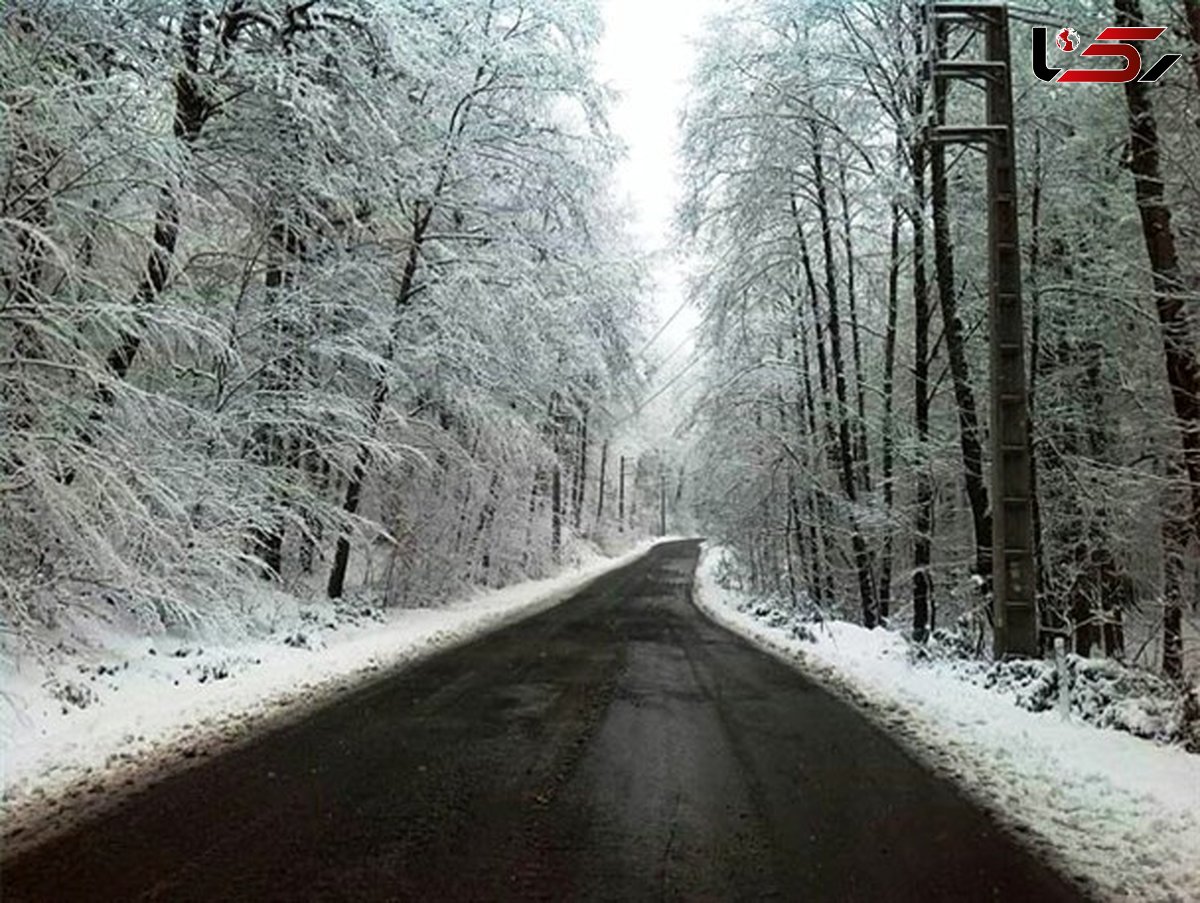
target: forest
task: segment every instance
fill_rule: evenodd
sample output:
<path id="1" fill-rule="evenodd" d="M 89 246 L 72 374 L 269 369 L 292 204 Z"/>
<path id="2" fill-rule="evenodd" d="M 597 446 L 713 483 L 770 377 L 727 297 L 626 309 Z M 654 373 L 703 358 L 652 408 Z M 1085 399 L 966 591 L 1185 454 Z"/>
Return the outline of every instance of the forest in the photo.
<path id="1" fill-rule="evenodd" d="M 0 867 L 6 899 L 824 899 L 1200 900 L 1200 0 L 231 0 L 0 0 Z"/>
<path id="2" fill-rule="evenodd" d="M 701 321 L 693 354 L 666 367 L 649 305 L 652 262 L 633 239 L 612 179 L 623 149 L 607 122 L 613 94 L 595 73 L 602 12 L 591 0 L 23 0 L 5 5 L 0 43 L 0 276 L 0 603 L 7 635 L 24 638 L 76 607 L 124 607 L 150 632 L 232 620 L 263 583 L 315 600 L 362 591 L 383 606 L 424 605 L 550 573 L 581 546 L 691 529 L 734 551 L 745 584 L 785 608 L 906 629 L 918 642 L 948 628 L 983 652 L 991 630 L 992 512 L 989 483 L 988 216 L 981 154 L 928 140 L 933 119 L 977 120 L 981 100 L 968 84 L 934 96 L 926 70 L 931 40 L 923 2 L 748 0 L 722 8 L 702 36 L 682 123 L 678 236 Z M 1200 5 L 1117 0 L 1012 14 L 1012 70 L 1037 588 L 1043 636 L 1067 636 L 1076 652 L 1124 657 L 1180 677 L 1200 618 L 1200 378 L 1196 318 L 1200 245 Z M 1183 55 L 1160 81 L 1105 85 L 1045 84 L 1028 65 L 1033 27 L 1075 22 L 1084 41 L 1106 24 L 1166 24 L 1151 53 Z M 646 403 L 663 397 L 678 417 L 643 417 Z M 959 34 L 957 52 L 969 54 L 980 38 Z"/>
<path id="3" fill-rule="evenodd" d="M 635 355 L 643 327 L 644 262 L 627 240 L 608 185 L 620 145 L 604 121 L 608 99 L 590 61 L 601 23 L 592 3 L 546 0 L 282 2 L 159 0 L 102 3 L 41 1 L 7 4 L 0 43 L 4 139 L 0 156 L 0 421 L 0 599 L 7 631 L 22 635 L 76 606 L 127 607 L 150 632 L 233 619 L 263 580 L 312 599 L 366 587 L 384 605 L 433 604 L 475 585 L 496 586 L 549 572 L 577 540 L 649 532 L 658 488 L 651 460 L 612 441 L 643 382 Z"/>
<path id="4" fill-rule="evenodd" d="M 704 43 L 684 133 L 687 188 L 681 223 L 697 244 L 706 372 L 694 415 L 702 517 L 738 555 L 746 584 L 789 608 L 906 628 L 918 641 L 944 628 L 982 651 L 990 645 L 993 510 L 989 433 L 988 208 L 984 159 L 977 149 L 931 141 L 937 122 L 983 123 L 981 91 L 960 82 L 935 95 L 927 69 L 934 38 L 922 2 L 810 4 L 755 0 L 721 15 Z M 1059 3 L 1052 13 L 1012 8 L 1009 17 L 1021 285 L 1033 487 L 1032 517 L 1041 635 L 1065 637 L 1075 652 L 1129 658 L 1178 678 L 1196 641 L 1200 575 L 1200 354 L 1197 332 L 1200 195 L 1194 176 L 1200 148 L 1200 4 L 1119 1 Z M 1183 58 L 1158 82 L 1094 85 L 1044 83 L 1029 64 L 1035 25 L 1052 34 L 1072 22 L 1085 43 L 1105 25 L 1167 25 L 1144 65 L 1172 52 Z M 943 58 L 980 58 L 981 33 L 954 29 Z M 1066 57 L 1050 42 L 1051 66 Z"/>

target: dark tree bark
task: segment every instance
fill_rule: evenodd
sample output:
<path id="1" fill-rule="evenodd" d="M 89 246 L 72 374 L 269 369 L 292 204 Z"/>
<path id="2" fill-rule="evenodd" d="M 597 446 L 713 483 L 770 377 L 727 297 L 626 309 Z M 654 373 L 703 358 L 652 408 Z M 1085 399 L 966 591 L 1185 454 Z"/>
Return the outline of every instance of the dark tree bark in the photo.
<path id="1" fill-rule="evenodd" d="M 602 444 L 602 449 L 599 469 L 597 498 L 596 521 L 597 529 L 602 522 L 604 506 L 606 482 L 606 474 L 609 440 L 605 439 Z"/>
<path id="2" fill-rule="evenodd" d="M 932 185 L 933 237 L 936 280 L 945 340 L 958 416 L 960 445 L 966 491 L 971 510 L 975 542 L 975 571 L 985 589 L 991 586 L 992 562 L 992 523 L 983 468 L 983 453 L 974 392 L 966 356 L 964 330 L 959 314 L 949 214 L 948 184 L 944 145 L 936 142 L 929 148 Z M 944 120 L 946 97 L 939 91 L 936 102 L 938 122 Z"/>
<path id="3" fill-rule="evenodd" d="M 480 568 L 482 572 L 484 586 L 490 585 L 490 571 L 492 564 L 490 541 L 492 525 L 495 519 L 497 498 L 500 479 L 499 470 L 493 470 L 490 480 L 487 497 L 480 511 L 479 519 L 476 529 L 476 547 L 479 552 Z"/>
<path id="4" fill-rule="evenodd" d="M 472 88 L 460 99 L 453 112 L 445 140 L 444 151 L 437 178 L 426 202 L 414 202 L 409 247 L 395 301 L 391 332 L 383 354 L 383 364 L 376 376 L 369 409 L 368 432 L 373 436 L 379 424 L 388 395 L 388 370 L 394 358 L 401 312 L 408 308 L 419 288 L 416 279 L 424 243 L 431 220 L 443 194 L 457 147 L 469 120 L 476 97 L 487 83 L 489 76 L 486 66 L 481 63 L 476 70 Z M 357 512 L 361 499 L 363 486 L 371 458 L 369 445 L 364 441 L 359 448 L 343 502 L 343 511 L 351 517 Z M 343 529 L 339 535 L 327 587 L 327 596 L 335 598 L 342 596 L 350 548 L 348 529 Z"/>
<path id="5" fill-rule="evenodd" d="M 838 466 L 835 449 L 836 441 L 834 432 L 828 363 L 825 350 L 824 333 L 820 311 L 819 294 L 796 197 L 793 193 L 791 200 L 791 212 L 795 225 L 803 270 L 809 299 L 815 337 L 820 392 L 824 416 L 824 430 L 826 435 L 823 449 L 834 468 Z"/>
<path id="6" fill-rule="evenodd" d="M 522 567 L 528 569 L 530 562 L 530 558 L 533 547 L 533 533 L 536 520 L 536 516 L 539 506 L 539 497 L 544 494 L 544 484 L 545 478 L 544 473 L 540 467 L 535 467 L 530 491 L 522 558 Z"/>
<path id="7" fill-rule="evenodd" d="M 890 213 L 889 248 L 889 264 L 887 288 L 887 312 L 884 345 L 882 469 L 882 483 L 884 503 L 888 521 L 880 557 L 879 596 L 879 621 L 886 626 L 890 616 L 894 529 L 893 525 L 894 497 L 894 379 L 899 298 L 900 248 L 900 207 L 893 202 Z"/>
<path id="8" fill-rule="evenodd" d="M 27 199 L 18 218 L 35 228 L 20 230 L 16 242 L 18 250 L 15 266 L 5 266 L 0 275 L 8 296 L 5 308 L 15 314 L 13 347 L 18 359 L 29 361 L 43 360 L 46 356 L 45 344 L 35 324 L 45 321 L 42 284 L 48 257 L 52 251 L 41 236 L 47 229 L 50 219 L 49 166 L 23 131 L 21 112 L 9 111 L 8 127 L 15 136 L 10 187 L 13 193 Z M 6 426 L 18 432 L 30 430 L 38 419 L 39 407 L 24 378 L 16 381 Z M 12 444 L 4 443 L 0 456 L 5 474 L 23 466 L 12 452 Z"/>
<path id="9" fill-rule="evenodd" d="M 820 457 L 826 459 L 834 473 L 838 473 L 840 468 L 829 370 L 818 291 L 808 247 L 795 196 L 791 197 L 791 212 L 795 222 L 800 255 L 810 306 L 813 329 L 813 340 L 816 350 L 822 416 L 818 419 L 815 405 L 810 407 L 814 421 L 819 420 L 822 427 L 823 441 L 814 426 L 813 436 L 821 451 Z M 826 595 L 827 604 L 832 604 L 835 598 L 833 557 L 832 550 L 834 543 L 829 530 L 832 514 L 832 506 L 827 493 L 822 490 L 811 498 L 814 506 L 814 520 L 821 525 L 820 532 L 824 561 Z M 800 330 L 806 379 L 811 370 L 807 330 Z"/>
<path id="10" fill-rule="evenodd" d="M 1198 90 L 1200 90 L 1200 0 L 1183 0 L 1183 5 L 1189 38 L 1193 46 L 1190 60 Z"/>
<path id="11" fill-rule="evenodd" d="M 417 289 L 416 275 L 419 267 L 422 246 L 433 211 L 432 206 L 422 209 L 419 205 L 414 207 L 413 224 L 409 248 L 394 306 L 397 313 L 392 325 L 392 333 L 384 352 L 384 366 L 376 376 L 368 416 L 368 431 L 373 434 L 378 427 L 388 395 L 388 375 L 386 367 L 394 357 L 396 341 L 394 333 L 398 326 L 400 312 L 409 306 Z M 347 486 L 342 507 L 347 516 L 352 517 L 357 513 L 361 500 L 363 486 L 371 457 L 370 447 L 365 442 L 360 444 Z M 350 548 L 349 527 L 339 533 L 327 586 L 328 598 L 339 598 L 343 593 Z"/>
<path id="12" fill-rule="evenodd" d="M 198 4 L 189 4 L 182 21 L 180 43 L 183 66 L 176 74 L 174 81 L 175 106 L 173 126 L 174 136 L 188 146 L 195 143 L 213 110 L 201 92 L 200 81 L 201 10 Z M 160 188 L 153 235 L 153 245 L 133 299 L 134 309 L 141 309 L 153 303 L 167 286 L 178 239 L 180 223 L 179 202 L 172 187 L 165 185 Z M 121 332 L 117 343 L 105 357 L 109 369 L 118 380 L 124 380 L 138 352 L 142 339 L 141 333 L 127 328 Z M 115 400 L 115 396 L 109 387 L 101 386 L 98 391 L 99 399 L 110 406 Z"/>
<path id="13" fill-rule="evenodd" d="M 809 512 L 810 540 L 813 551 L 814 580 L 818 588 L 814 597 L 823 605 L 832 606 L 835 598 L 828 532 L 823 514 L 823 497 L 818 475 L 814 480 L 816 488 L 807 493 Z M 798 333 L 801 360 L 799 369 L 803 376 L 805 407 L 807 411 L 809 434 L 818 445 L 817 460 L 809 462 L 815 466 L 824 456 L 818 431 L 817 414 L 811 376 L 811 361 L 808 346 L 807 330 L 803 329 L 803 322 L 797 309 L 796 329 Z M 819 468 L 814 466 L 813 470 L 819 475 Z"/>
<path id="14" fill-rule="evenodd" d="M 913 637 L 918 643 L 925 640 L 934 625 L 931 568 L 933 516 L 933 488 L 929 465 L 930 403 L 929 384 L 930 354 L 929 346 L 930 312 L 926 271 L 925 201 L 925 146 L 919 138 L 912 146 L 913 209 L 912 214 L 914 325 L 914 389 L 915 421 L 919 452 L 916 477 L 917 484 L 913 568 Z"/>
<path id="15" fill-rule="evenodd" d="M 828 460 L 830 466 L 836 470 L 838 466 L 829 376 L 818 290 L 796 197 L 793 193 L 790 199 L 792 216 L 795 223 L 800 259 L 808 297 L 817 355 L 818 371 L 822 416 L 818 418 L 811 378 L 811 360 L 806 329 L 800 328 L 801 345 L 810 416 L 812 420 L 811 434 L 821 453 L 819 457 Z M 831 545 L 825 512 L 828 507 L 828 500 L 823 491 L 809 495 L 813 506 L 812 521 L 820 525 L 820 539 L 824 562 L 825 603 L 832 604 L 835 597 L 830 549 Z M 821 433 L 817 432 L 819 418 Z"/>
<path id="16" fill-rule="evenodd" d="M 1200 539 L 1200 366 L 1196 344 L 1191 334 L 1185 307 L 1188 297 L 1179 262 L 1170 209 L 1166 202 L 1160 162 L 1158 130 L 1154 115 L 1149 85 L 1135 80 L 1124 85 L 1130 128 L 1129 165 L 1134 177 L 1135 191 L 1145 244 L 1153 275 L 1152 284 L 1174 414 L 1177 419 L 1187 480 L 1190 484 L 1192 530 Z M 1118 26 L 1144 25 L 1140 3 L 1136 0 L 1115 0 Z"/>
<path id="17" fill-rule="evenodd" d="M 588 459 L 588 411 L 585 406 L 582 416 L 580 435 L 578 464 L 573 503 L 574 503 L 574 527 L 576 532 L 580 531 L 582 523 L 582 517 L 585 499 Z"/>
<path id="18" fill-rule="evenodd" d="M 562 501 L 562 470 L 561 465 L 557 460 L 552 468 L 551 483 L 551 551 L 554 562 L 558 563 L 561 559 L 563 511 Z"/>
<path id="19" fill-rule="evenodd" d="M 623 454 L 619 460 L 618 503 L 618 528 L 619 532 L 624 532 L 625 528 L 625 507 L 626 485 L 626 458 Z"/>
<path id="20" fill-rule="evenodd" d="M 801 541 L 801 534 L 797 520 L 799 512 L 799 504 L 796 494 L 794 473 L 789 469 L 786 480 L 787 490 L 787 504 L 785 534 L 785 542 L 788 590 L 792 607 L 796 609 L 799 605 L 798 583 L 795 563 L 797 558 L 804 559 Z"/>
<path id="21" fill-rule="evenodd" d="M 546 423 L 553 459 L 550 474 L 550 545 L 553 562 L 560 562 L 562 543 L 562 532 L 566 512 L 562 482 L 563 478 L 563 460 L 567 444 L 566 433 L 571 416 L 564 410 L 563 399 L 557 391 L 552 391 Z"/>
<path id="22" fill-rule="evenodd" d="M 632 477 L 632 485 L 628 496 L 629 508 L 629 521 L 631 529 L 636 528 L 637 519 L 638 493 L 641 481 L 642 460 L 639 458 L 634 459 L 634 465 Z"/>
<path id="23" fill-rule="evenodd" d="M 659 529 L 658 536 L 666 536 L 666 491 L 665 468 L 663 463 L 660 459 L 659 490 Z"/>
<path id="24" fill-rule="evenodd" d="M 850 321 L 855 383 L 856 420 L 855 429 L 855 456 L 859 484 L 864 492 L 869 493 L 872 486 L 869 449 L 866 424 L 864 371 L 855 274 L 856 270 L 856 260 L 853 244 L 845 163 L 839 164 L 839 193 L 842 218 L 842 239 L 847 269 L 847 305 Z"/>
<path id="25" fill-rule="evenodd" d="M 822 603 L 822 588 L 821 569 L 815 518 L 808 517 L 806 530 L 804 510 L 811 510 L 812 488 L 802 498 L 797 486 L 796 475 L 805 471 L 807 462 L 797 459 L 794 467 L 788 469 L 787 483 L 789 518 L 788 524 L 796 554 L 804 568 L 805 586 L 810 599 L 818 603 Z M 799 299 L 795 291 L 789 291 L 788 297 L 791 307 L 791 353 L 794 373 L 800 378 L 800 389 L 790 411 L 785 407 L 781 412 L 784 434 L 799 436 L 815 434 L 815 421 L 811 416 L 811 383 L 805 362 L 801 361 L 800 334 L 802 315 Z M 810 419 L 807 428 L 805 422 L 807 415 Z"/>
<path id="26" fill-rule="evenodd" d="M 1188 530 L 1187 521 L 1168 507 L 1162 526 L 1164 553 L 1163 593 L 1164 600 L 1162 670 L 1167 679 L 1178 682 L 1183 678 L 1183 654 L 1182 617 L 1184 605 Z"/>
<path id="27" fill-rule="evenodd" d="M 837 432 L 839 471 L 843 493 L 848 501 L 852 548 L 859 591 L 863 625 L 869 628 L 876 626 L 876 610 L 871 561 L 855 510 L 857 494 L 850 429 L 845 368 L 842 352 L 836 260 L 834 255 L 832 229 L 823 159 L 816 124 L 810 124 L 813 169 L 824 259 L 825 285 L 828 310 L 828 331 L 837 410 Z"/>
<path id="28" fill-rule="evenodd" d="M 366 443 L 360 444 L 347 486 L 343 502 L 343 511 L 351 517 L 357 513 L 361 500 L 362 489 L 370 459 L 370 451 Z M 344 528 L 339 535 L 335 547 L 335 553 L 327 585 L 327 594 L 329 598 L 340 598 L 343 593 L 350 549 L 349 528 Z M 386 382 L 380 379 L 375 386 L 369 411 L 369 420 L 373 425 L 379 422 L 387 395 Z"/>

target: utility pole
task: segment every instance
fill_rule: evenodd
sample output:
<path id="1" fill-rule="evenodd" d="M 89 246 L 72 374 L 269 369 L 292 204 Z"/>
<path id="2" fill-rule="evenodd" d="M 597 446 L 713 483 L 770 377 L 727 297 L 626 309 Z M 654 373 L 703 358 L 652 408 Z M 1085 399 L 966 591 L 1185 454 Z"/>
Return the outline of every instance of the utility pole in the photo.
<path id="1" fill-rule="evenodd" d="M 990 436 L 992 460 L 993 573 L 995 657 L 1035 656 L 1039 653 L 1035 563 L 1033 549 L 1031 460 L 1021 285 L 1010 52 L 1007 4 L 997 3 L 928 2 L 926 8 L 934 99 L 942 98 L 952 80 L 982 87 L 986 94 L 986 124 L 961 126 L 935 121 L 928 132 L 931 142 L 985 146 L 989 215 Z M 964 26 L 983 35 L 984 59 L 964 60 L 946 54 L 947 36 L 953 26 Z M 944 104 L 935 102 L 934 110 L 944 110 Z"/>

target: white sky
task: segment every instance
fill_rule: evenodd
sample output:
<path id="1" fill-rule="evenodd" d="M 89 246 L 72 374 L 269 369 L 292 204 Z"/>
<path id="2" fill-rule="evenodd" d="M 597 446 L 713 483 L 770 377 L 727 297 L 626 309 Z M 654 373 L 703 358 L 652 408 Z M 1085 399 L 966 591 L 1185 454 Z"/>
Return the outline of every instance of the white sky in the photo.
<path id="1" fill-rule="evenodd" d="M 620 93 L 609 122 L 628 147 L 628 158 L 618 170 L 618 188 L 635 213 L 634 228 L 645 249 L 663 255 L 655 269 L 656 288 L 653 305 L 660 322 L 671 316 L 683 302 L 684 292 L 681 262 L 669 258 L 671 225 L 680 192 L 676 151 L 678 143 L 678 118 L 684 104 L 693 58 L 692 39 L 699 35 L 705 18 L 720 7 L 720 0 L 600 0 L 606 30 L 597 55 L 600 79 Z M 689 305 L 663 332 L 647 355 L 653 357 L 669 354 L 685 341 L 698 318 Z M 689 358 L 685 346 L 663 368 L 667 379 Z"/>

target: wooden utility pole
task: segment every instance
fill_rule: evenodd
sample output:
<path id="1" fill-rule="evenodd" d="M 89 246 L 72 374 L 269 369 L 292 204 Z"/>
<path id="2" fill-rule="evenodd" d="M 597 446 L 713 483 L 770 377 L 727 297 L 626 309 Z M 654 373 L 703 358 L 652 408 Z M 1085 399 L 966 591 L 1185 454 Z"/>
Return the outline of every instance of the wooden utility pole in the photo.
<path id="1" fill-rule="evenodd" d="M 1033 656 L 1039 653 L 1036 605 L 1036 575 L 1033 550 L 1031 460 L 1024 343 L 1008 17 L 1007 5 L 933 1 L 927 5 L 927 21 L 932 30 L 928 44 L 932 55 L 931 73 L 936 98 L 951 79 L 981 85 L 986 93 L 986 125 L 951 126 L 935 120 L 929 135 L 933 142 L 982 145 L 986 148 L 989 219 L 990 435 L 992 458 L 994 632 L 996 657 Z M 936 48 L 945 47 L 944 32 L 959 24 L 983 33 L 984 59 L 964 60 L 940 57 Z M 934 111 L 944 109 L 944 104 L 934 103 Z"/>

